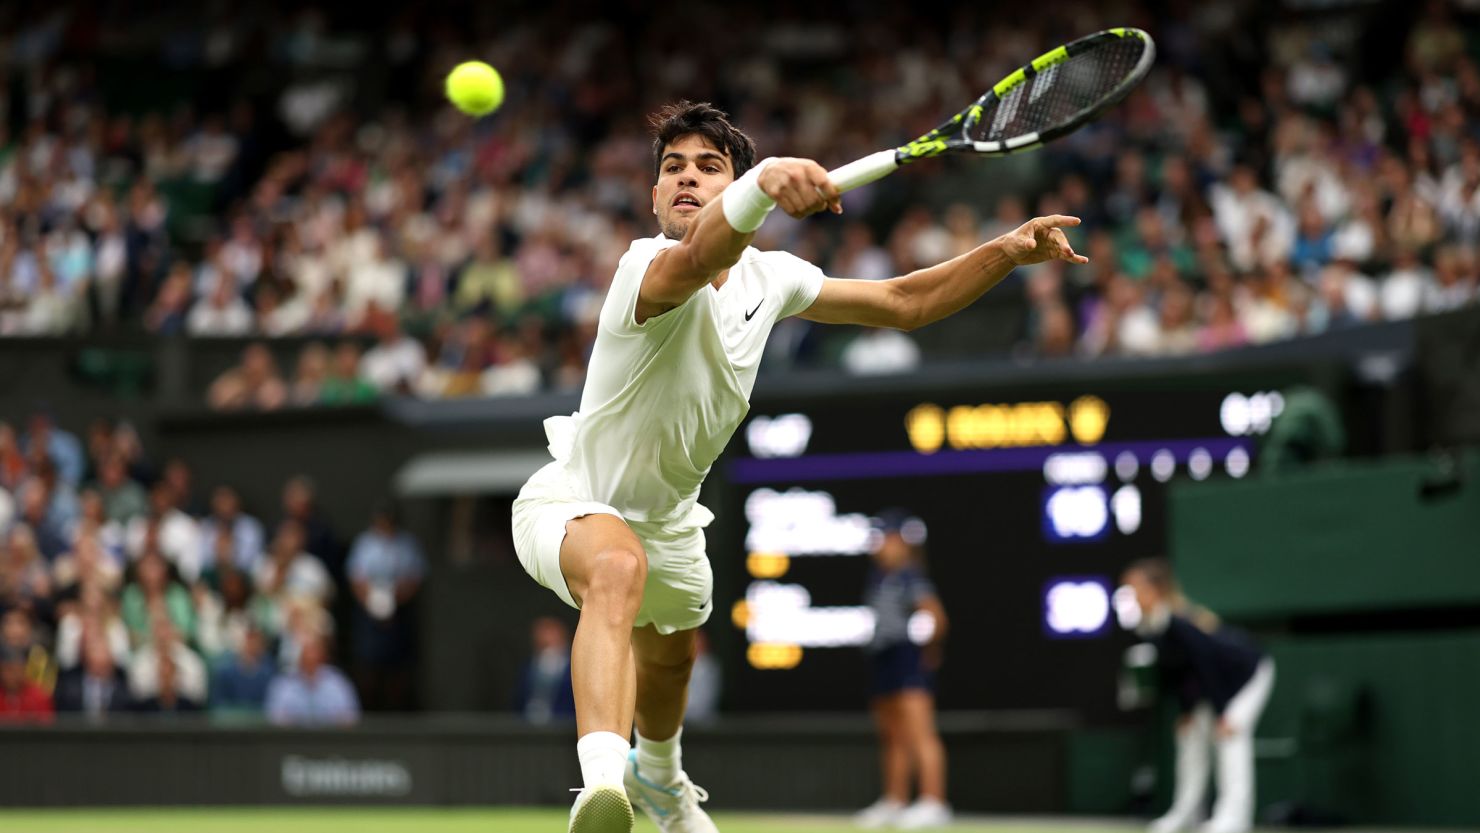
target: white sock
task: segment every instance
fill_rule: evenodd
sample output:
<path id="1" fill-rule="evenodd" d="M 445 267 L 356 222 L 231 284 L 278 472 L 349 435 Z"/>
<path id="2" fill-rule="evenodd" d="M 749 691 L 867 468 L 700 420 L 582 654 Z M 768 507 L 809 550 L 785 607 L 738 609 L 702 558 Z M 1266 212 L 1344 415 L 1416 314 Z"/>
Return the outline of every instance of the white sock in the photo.
<path id="1" fill-rule="evenodd" d="M 577 747 L 585 788 L 589 789 L 601 786 L 622 786 L 624 773 L 631 747 L 627 739 L 610 732 L 593 732 L 583 736 L 578 740 Z"/>
<path id="2" fill-rule="evenodd" d="M 676 781 L 681 770 L 681 741 L 682 728 L 669 739 L 664 741 L 655 741 L 644 737 L 637 732 L 637 762 L 644 778 L 661 785 L 666 786 Z"/>

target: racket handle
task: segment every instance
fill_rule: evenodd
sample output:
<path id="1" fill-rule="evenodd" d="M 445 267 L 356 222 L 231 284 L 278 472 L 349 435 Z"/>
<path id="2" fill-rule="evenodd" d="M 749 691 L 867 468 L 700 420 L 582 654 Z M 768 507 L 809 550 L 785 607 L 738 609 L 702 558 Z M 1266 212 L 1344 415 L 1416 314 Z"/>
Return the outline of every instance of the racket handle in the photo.
<path id="1" fill-rule="evenodd" d="M 895 158 L 897 153 L 892 149 L 877 152 L 842 166 L 829 172 L 829 177 L 837 189 L 845 192 L 877 180 L 897 170 L 899 165 Z"/>

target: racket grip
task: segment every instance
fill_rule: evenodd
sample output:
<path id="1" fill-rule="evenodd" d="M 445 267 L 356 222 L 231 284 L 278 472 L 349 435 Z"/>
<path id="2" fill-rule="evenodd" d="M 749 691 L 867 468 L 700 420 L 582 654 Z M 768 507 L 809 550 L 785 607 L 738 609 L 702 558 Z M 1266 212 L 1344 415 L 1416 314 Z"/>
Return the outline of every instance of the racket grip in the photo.
<path id="1" fill-rule="evenodd" d="M 892 149 L 877 152 L 842 166 L 829 172 L 829 177 L 839 191 L 848 191 L 877 180 L 897 170 L 899 166 L 895 158 L 896 152 Z"/>

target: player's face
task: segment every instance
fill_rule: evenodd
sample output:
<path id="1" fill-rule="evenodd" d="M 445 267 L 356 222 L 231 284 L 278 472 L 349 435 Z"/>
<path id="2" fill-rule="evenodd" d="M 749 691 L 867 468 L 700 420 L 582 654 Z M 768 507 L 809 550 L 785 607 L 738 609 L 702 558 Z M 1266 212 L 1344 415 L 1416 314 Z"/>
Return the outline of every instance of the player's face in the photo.
<path id="1" fill-rule="evenodd" d="M 727 156 L 698 135 L 686 135 L 665 146 L 657 183 L 653 189 L 653 207 L 664 235 L 671 239 L 682 239 L 693 220 L 703 206 L 718 198 L 720 194 L 734 179 L 733 168 Z"/>

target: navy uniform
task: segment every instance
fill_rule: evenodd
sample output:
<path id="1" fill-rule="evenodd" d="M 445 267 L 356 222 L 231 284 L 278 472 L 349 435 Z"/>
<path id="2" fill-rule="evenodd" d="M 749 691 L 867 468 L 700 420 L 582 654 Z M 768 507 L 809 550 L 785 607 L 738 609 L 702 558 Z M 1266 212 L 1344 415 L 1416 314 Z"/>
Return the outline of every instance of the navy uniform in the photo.
<path id="1" fill-rule="evenodd" d="M 1177 735 L 1177 772 L 1174 802 L 1168 813 L 1153 824 L 1152 830 L 1161 833 L 1192 829 L 1200 817 L 1212 763 L 1210 751 L 1216 746 L 1218 757 L 1218 793 L 1213 814 L 1203 829 L 1211 833 L 1244 833 L 1252 827 L 1254 811 L 1254 732 L 1274 683 L 1274 663 L 1246 633 L 1207 617 L 1165 610 L 1153 611 L 1139 629 L 1157 647 L 1163 687 L 1176 697 L 1183 720 Z M 1228 730 L 1226 736 L 1218 732 L 1220 724 Z"/>

